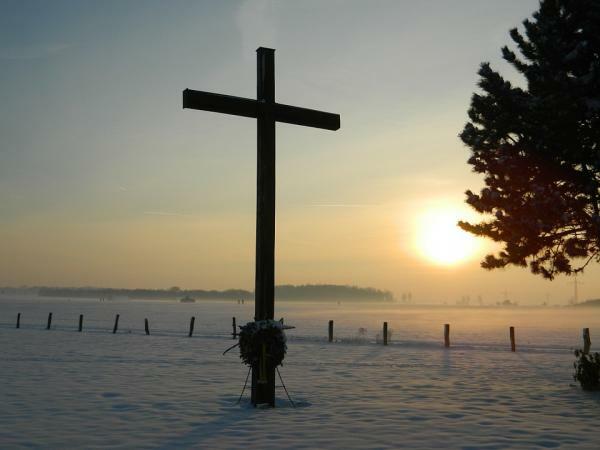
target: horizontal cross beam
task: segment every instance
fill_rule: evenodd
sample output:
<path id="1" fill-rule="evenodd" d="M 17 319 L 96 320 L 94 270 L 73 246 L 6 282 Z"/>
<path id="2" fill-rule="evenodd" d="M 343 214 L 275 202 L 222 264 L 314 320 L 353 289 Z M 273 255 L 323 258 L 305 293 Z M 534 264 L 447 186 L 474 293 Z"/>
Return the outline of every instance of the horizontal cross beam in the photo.
<path id="1" fill-rule="evenodd" d="M 337 131 L 340 127 L 340 116 L 336 114 L 282 104 L 260 102 L 256 100 L 239 97 L 186 89 L 183 92 L 183 108 L 209 111 L 254 118 L 268 111 L 272 111 L 275 120 L 279 122 Z"/>
<path id="2" fill-rule="evenodd" d="M 202 110 L 228 114 L 253 118 L 257 118 L 257 102 L 256 100 L 233 96 L 212 93 L 187 89 L 183 90 L 183 109 L 189 109 Z"/>

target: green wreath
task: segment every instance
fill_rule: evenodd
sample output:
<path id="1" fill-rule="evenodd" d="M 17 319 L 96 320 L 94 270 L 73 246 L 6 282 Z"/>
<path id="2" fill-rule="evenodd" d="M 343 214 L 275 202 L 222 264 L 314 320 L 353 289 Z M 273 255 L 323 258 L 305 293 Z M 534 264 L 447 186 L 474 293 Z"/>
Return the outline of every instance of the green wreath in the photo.
<path id="1" fill-rule="evenodd" d="M 270 363 L 274 367 L 281 365 L 287 351 L 286 336 L 283 330 L 283 325 L 281 322 L 272 320 L 261 320 L 263 321 L 250 322 L 243 326 L 240 326 L 239 340 L 240 356 L 244 364 L 251 366 L 258 364 L 262 349 L 262 345 L 265 344 L 265 352 Z"/>

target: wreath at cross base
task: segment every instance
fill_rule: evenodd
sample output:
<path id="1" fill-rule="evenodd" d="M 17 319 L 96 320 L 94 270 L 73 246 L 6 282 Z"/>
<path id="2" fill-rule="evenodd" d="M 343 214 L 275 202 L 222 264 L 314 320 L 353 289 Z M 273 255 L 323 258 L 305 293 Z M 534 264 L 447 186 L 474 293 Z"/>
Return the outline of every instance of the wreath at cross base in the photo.
<path id="1" fill-rule="evenodd" d="M 251 366 L 258 364 L 260 356 L 263 351 L 263 343 L 265 347 L 264 350 L 270 364 L 274 367 L 281 365 L 287 351 L 286 336 L 283 330 L 283 326 L 282 322 L 273 320 L 260 320 L 262 321 L 250 322 L 243 326 L 240 326 L 239 340 L 240 356 L 244 364 Z"/>

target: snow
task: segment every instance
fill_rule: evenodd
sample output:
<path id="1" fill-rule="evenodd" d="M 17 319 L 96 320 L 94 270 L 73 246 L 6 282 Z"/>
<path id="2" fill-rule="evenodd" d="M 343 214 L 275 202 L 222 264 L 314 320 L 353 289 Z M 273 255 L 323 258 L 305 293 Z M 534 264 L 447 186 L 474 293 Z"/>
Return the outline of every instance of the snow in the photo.
<path id="1" fill-rule="evenodd" d="M 277 409 L 253 409 L 247 404 L 248 390 L 241 405 L 236 405 L 247 371 L 235 351 L 221 355 L 231 344 L 231 316 L 237 316 L 239 325 L 252 316 L 253 304 L 239 305 L 235 302 L 198 302 L 193 304 L 153 301 L 115 301 L 6 298 L 0 298 L 0 448 L 280 448 L 412 448 L 457 448 L 470 449 L 517 448 L 597 448 L 600 394 L 584 392 L 572 381 L 572 348 L 580 345 L 582 327 L 589 327 L 592 337 L 600 335 L 600 319 L 598 313 L 576 308 L 440 308 L 378 304 L 366 307 L 354 304 L 277 303 L 276 314 L 298 328 L 288 331 L 288 354 L 280 371 L 297 408 L 291 407 L 282 388 L 277 389 Z M 394 331 L 391 346 L 374 344 L 384 319 Z M 508 352 L 508 328 L 516 326 L 517 353 Z M 443 323 L 451 323 L 451 349 L 443 349 Z M 335 320 L 336 343 L 327 343 L 327 320 Z M 196 315 L 195 336 L 187 338 L 190 315 Z M 118 334 L 111 334 L 115 313 L 121 314 Z M 84 333 L 76 332 L 79 313 L 84 313 Z M 45 330 L 47 313 L 53 311 L 53 329 Z M 150 321 L 150 336 L 144 336 L 143 319 Z M 21 329 L 15 329 L 16 312 L 22 312 Z M 366 338 L 357 334 L 360 327 L 367 328 Z"/>

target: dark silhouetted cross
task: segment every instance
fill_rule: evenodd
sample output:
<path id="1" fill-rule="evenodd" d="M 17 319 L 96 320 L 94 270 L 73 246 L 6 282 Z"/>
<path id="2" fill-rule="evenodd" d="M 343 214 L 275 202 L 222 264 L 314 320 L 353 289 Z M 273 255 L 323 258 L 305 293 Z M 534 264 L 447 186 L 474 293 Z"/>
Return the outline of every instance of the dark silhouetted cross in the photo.
<path id="1" fill-rule="evenodd" d="M 257 118 L 257 210 L 256 233 L 255 310 L 255 321 L 274 319 L 274 270 L 275 234 L 275 123 L 279 122 L 332 130 L 337 130 L 340 126 L 340 115 L 276 103 L 275 98 L 274 49 L 259 47 L 257 51 L 257 100 L 185 89 L 183 93 L 183 108 L 216 112 L 253 118 Z M 275 393 L 275 367 L 268 366 L 266 379 L 267 383 L 259 383 L 258 368 L 253 366 L 252 375 L 252 401 L 254 405 L 267 403 L 274 407 Z"/>

